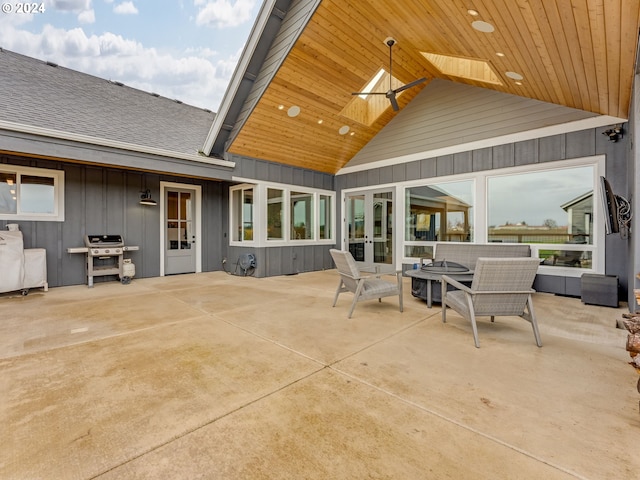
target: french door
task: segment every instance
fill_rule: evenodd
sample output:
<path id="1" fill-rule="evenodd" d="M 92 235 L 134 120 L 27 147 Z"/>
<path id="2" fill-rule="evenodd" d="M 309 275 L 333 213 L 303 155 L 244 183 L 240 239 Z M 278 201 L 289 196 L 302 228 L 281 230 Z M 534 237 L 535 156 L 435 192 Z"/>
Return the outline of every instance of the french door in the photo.
<path id="1" fill-rule="evenodd" d="M 382 190 L 378 191 L 353 192 L 346 195 L 346 223 L 344 231 L 347 248 L 352 254 L 356 261 L 365 265 L 388 264 L 393 264 L 394 252 L 393 223 L 394 219 L 393 198 L 393 190 Z"/>

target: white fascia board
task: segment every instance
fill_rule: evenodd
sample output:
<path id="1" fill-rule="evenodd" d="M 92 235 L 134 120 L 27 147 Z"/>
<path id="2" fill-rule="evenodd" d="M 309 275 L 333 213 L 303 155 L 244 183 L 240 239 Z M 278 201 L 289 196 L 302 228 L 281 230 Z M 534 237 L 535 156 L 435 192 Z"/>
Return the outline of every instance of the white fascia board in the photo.
<path id="1" fill-rule="evenodd" d="M 235 162 L 219 159 L 212 158 L 202 155 L 184 153 L 171 151 L 163 149 L 139 145 L 96 137 L 49 129 L 33 126 L 4 121 L 0 120 L 0 130 L 5 130 L 71 141 L 93 145 L 102 146 L 171 158 L 176 159 L 180 159 L 212 165 L 233 168 L 235 167 Z"/>
<path id="2" fill-rule="evenodd" d="M 255 51 L 257 45 L 263 33 L 265 27 L 272 13 L 276 0 L 268 0 L 264 2 L 252 29 L 226 91 L 224 95 L 202 149 L 205 154 L 209 156 L 216 138 L 220 131 L 227 114 L 240 85 L 250 61 Z"/>
<path id="3" fill-rule="evenodd" d="M 554 125 L 526 131 L 475 141 L 407 155 L 358 165 L 343 167 L 335 175 L 342 175 L 420 160 L 485 148 L 511 143 L 556 135 L 627 122 L 629 120 L 616 117 L 602 115 L 563 124 Z"/>

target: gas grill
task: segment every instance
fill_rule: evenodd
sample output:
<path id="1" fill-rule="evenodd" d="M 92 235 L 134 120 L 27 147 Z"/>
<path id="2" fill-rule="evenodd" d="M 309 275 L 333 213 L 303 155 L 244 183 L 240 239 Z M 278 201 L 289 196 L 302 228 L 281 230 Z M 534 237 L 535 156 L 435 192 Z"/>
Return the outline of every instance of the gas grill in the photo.
<path id="1" fill-rule="evenodd" d="M 128 283 L 129 279 L 123 274 L 124 256 L 124 252 L 140 250 L 138 246 L 126 246 L 121 235 L 106 234 L 102 235 L 86 235 L 84 241 L 86 247 L 72 248 L 66 249 L 70 253 L 86 253 L 87 277 L 88 287 L 93 286 L 95 276 L 117 275 L 122 283 Z"/>

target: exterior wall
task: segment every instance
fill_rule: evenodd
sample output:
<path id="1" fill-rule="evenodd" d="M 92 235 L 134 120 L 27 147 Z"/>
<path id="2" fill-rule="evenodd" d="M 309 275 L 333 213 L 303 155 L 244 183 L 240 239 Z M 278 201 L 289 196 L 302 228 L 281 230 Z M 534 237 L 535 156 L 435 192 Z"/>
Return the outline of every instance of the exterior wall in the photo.
<path id="1" fill-rule="evenodd" d="M 239 256 L 244 253 L 253 253 L 256 257 L 256 265 L 255 276 L 262 277 L 293 274 L 334 268 L 329 251 L 335 245 L 307 245 L 252 248 L 228 246 L 227 270 L 235 271 L 235 264 Z M 334 190 L 334 176 L 323 173 L 246 157 L 235 157 L 231 159 L 236 162 L 236 179 L 271 182 L 328 190 Z M 228 217 L 224 225 L 225 231 L 228 230 Z M 228 187 L 225 195 L 228 200 Z"/>
<path id="2" fill-rule="evenodd" d="M 25 239 L 25 248 L 46 248 L 49 285 L 53 287 L 86 283 L 85 254 L 67 254 L 67 248 L 84 246 L 84 234 L 122 234 L 126 245 L 138 245 L 141 250 L 128 253 L 126 257 L 131 258 L 136 268 L 136 277 L 154 277 L 160 275 L 160 208 L 139 205 L 140 191 L 150 189 L 153 198 L 159 201 L 160 181 L 166 181 L 202 185 L 202 271 L 221 270 L 221 260 L 226 254 L 226 231 L 228 211 L 228 197 L 224 182 L 189 179 L 167 175 L 145 173 L 134 171 L 4 155 L 0 159 L 0 163 L 41 168 L 65 170 L 65 222 L 5 221 L 0 219 L 0 229 L 6 228 L 6 223 L 18 223 Z M 95 282 L 112 281 L 115 277 L 95 277 Z"/>
<path id="3" fill-rule="evenodd" d="M 630 160 L 630 136 L 626 135 L 616 143 L 610 142 L 602 133 L 606 128 L 585 130 L 506 144 L 448 155 L 419 160 L 336 176 L 336 186 L 337 198 L 341 200 L 342 190 L 394 183 L 423 178 L 428 178 L 542 163 L 597 155 L 602 154 L 606 155 L 606 175 L 614 191 L 618 194 L 628 198 L 632 192 L 628 175 Z M 621 288 L 621 299 L 626 299 L 633 276 L 628 267 L 630 256 L 630 241 L 617 235 L 608 235 L 605 241 L 606 275 L 618 275 Z M 538 275 L 534 287 L 539 291 L 576 296 L 580 296 L 580 278 L 544 275 Z M 338 222 L 338 238 L 342 238 L 341 222 Z M 344 212 L 337 211 L 337 219 L 343 218 Z M 342 205 L 338 200 L 339 211 Z M 623 128 L 628 132 L 628 125 Z"/>

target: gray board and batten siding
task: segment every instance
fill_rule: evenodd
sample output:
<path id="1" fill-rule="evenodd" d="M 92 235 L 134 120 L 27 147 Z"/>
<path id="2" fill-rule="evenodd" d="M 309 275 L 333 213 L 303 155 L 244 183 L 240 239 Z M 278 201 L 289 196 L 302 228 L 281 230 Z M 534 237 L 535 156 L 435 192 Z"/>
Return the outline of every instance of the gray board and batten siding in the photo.
<path id="1" fill-rule="evenodd" d="M 594 128 L 585 130 L 511 143 L 392 165 L 336 176 L 337 199 L 341 199 L 342 190 L 392 184 L 399 182 L 460 174 L 592 156 L 604 154 L 606 158 L 606 175 L 616 193 L 629 199 L 628 192 L 633 191 L 632 176 L 628 174 L 628 165 L 632 163 L 629 134 L 613 144 L 601 133 L 605 128 Z M 605 249 L 605 259 L 606 275 L 617 275 L 620 283 L 620 298 L 625 299 L 632 293 L 633 273 L 629 271 L 630 246 L 629 241 L 614 233 L 606 236 Z M 537 275 L 534 288 L 539 291 L 580 297 L 580 278 L 545 275 Z M 344 212 L 337 212 L 337 218 L 342 218 Z M 338 239 L 342 231 L 337 231 Z M 338 210 L 342 205 L 338 201 Z"/>
<path id="2" fill-rule="evenodd" d="M 236 261 L 241 254 L 248 253 L 253 253 L 256 257 L 257 266 L 255 275 L 260 277 L 269 276 L 286 275 L 335 268 L 328 250 L 336 245 L 315 245 L 295 245 L 279 247 L 264 247 L 258 248 L 235 246 L 228 246 L 228 269 L 234 270 Z M 320 189 L 334 191 L 334 176 L 329 174 L 247 157 L 234 156 L 232 160 L 236 163 L 236 175 L 240 178 Z"/>
<path id="3" fill-rule="evenodd" d="M 67 253 L 67 248 L 84 246 L 84 235 L 104 234 L 122 234 L 126 245 L 138 245 L 140 250 L 125 254 L 135 265 L 137 278 L 160 276 L 160 208 L 140 205 L 140 192 L 150 188 L 152 198 L 160 202 L 160 181 L 198 185 L 202 186 L 202 271 L 223 271 L 222 258 L 228 258 L 227 269 L 234 264 L 241 253 L 254 253 L 258 266 L 253 275 L 261 277 L 288 274 L 332 268 L 328 247 L 319 245 L 260 248 L 228 247 L 229 206 L 229 188 L 233 182 L 190 178 L 168 174 L 141 172 L 131 170 L 9 155 L 0 155 L 0 164 L 59 170 L 65 171 L 65 222 L 0 220 L 0 229 L 5 229 L 8 223 L 17 223 L 24 236 L 25 248 L 45 248 L 47 252 L 47 266 L 49 286 L 53 287 L 86 283 L 85 255 Z M 260 180 L 333 190 L 333 176 L 244 157 L 235 159 L 238 175 Z M 115 276 L 96 277 L 96 283 L 116 280 Z"/>

